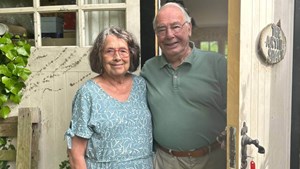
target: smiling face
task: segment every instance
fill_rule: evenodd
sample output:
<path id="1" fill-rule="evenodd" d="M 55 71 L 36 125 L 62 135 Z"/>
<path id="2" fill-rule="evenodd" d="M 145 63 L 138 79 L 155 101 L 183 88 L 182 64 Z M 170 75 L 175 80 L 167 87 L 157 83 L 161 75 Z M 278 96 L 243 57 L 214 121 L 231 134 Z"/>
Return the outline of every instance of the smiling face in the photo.
<path id="1" fill-rule="evenodd" d="M 102 52 L 103 62 L 103 74 L 107 75 L 114 78 L 124 76 L 128 71 L 130 64 L 130 56 L 127 42 L 125 40 L 115 37 L 117 36 L 112 35 L 108 35 L 105 41 L 104 48 Z"/>
<path id="2" fill-rule="evenodd" d="M 159 44 L 161 48 L 163 53 L 166 55 L 167 59 L 171 59 L 172 61 L 172 57 L 181 57 L 185 55 L 189 52 L 189 38 L 191 35 L 191 24 L 189 23 L 185 23 L 185 19 L 183 13 L 178 7 L 169 5 L 160 10 L 157 16 L 156 23 L 156 27 L 157 29 L 161 28 L 165 29 L 165 32 L 163 36 L 159 36 L 159 34 L 157 34 Z M 178 25 L 182 26 L 180 30 L 181 31 L 175 32 L 171 29 L 174 29 L 174 25 Z"/>

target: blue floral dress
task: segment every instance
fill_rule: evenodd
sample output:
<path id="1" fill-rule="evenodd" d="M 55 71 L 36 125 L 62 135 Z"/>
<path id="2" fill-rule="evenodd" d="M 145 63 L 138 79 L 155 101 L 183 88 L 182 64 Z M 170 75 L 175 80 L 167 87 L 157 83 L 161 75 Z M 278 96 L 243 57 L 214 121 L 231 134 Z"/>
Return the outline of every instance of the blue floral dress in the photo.
<path id="1" fill-rule="evenodd" d="M 144 79 L 139 76 L 133 75 L 133 85 L 128 100 L 124 102 L 119 101 L 109 95 L 97 84 L 92 80 L 88 80 L 77 92 L 73 101 L 72 108 L 72 117 L 70 127 L 66 133 L 66 137 L 69 150 L 72 148 L 71 139 L 74 135 L 88 139 L 88 142 L 85 157 L 88 169 L 152 169 L 152 132 L 151 115 L 147 106 L 146 95 L 146 84 Z"/>

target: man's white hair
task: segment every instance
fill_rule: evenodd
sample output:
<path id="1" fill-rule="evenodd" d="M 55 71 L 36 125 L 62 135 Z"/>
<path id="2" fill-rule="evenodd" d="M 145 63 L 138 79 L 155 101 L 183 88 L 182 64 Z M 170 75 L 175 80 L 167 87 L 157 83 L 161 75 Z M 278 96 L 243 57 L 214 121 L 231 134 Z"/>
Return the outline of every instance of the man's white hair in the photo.
<path id="1" fill-rule="evenodd" d="M 164 4 L 159 10 L 156 16 L 154 17 L 153 22 L 153 27 L 154 31 L 156 29 L 156 25 L 157 15 L 159 14 L 160 10 L 168 6 L 174 6 L 179 8 L 182 12 L 184 16 L 186 22 L 191 23 L 191 18 L 185 9 L 180 4 L 172 2 L 167 2 L 169 3 Z"/>

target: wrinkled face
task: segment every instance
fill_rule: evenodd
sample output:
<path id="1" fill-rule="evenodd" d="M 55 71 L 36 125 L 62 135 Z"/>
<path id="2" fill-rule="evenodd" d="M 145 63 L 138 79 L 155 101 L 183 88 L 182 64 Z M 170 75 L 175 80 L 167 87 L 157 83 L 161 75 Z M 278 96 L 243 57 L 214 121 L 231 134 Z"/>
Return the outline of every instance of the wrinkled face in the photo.
<path id="1" fill-rule="evenodd" d="M 130 64 L 130 55 L 127 42 L 122 39 L 115 37 L 117 36 L 112 35 L 108 35 L 105 42 L 103 52 L 102 51 L 103 59 L 103 66 L 104 74 L 106 74 L 112 77 L 124 76 L 127 72 L 129 70 Z"/>
<path id="2" fill-rule="evenodd" d="M 184 55 L 187 51 L 189 47 L 189 38 L 191 35 L 191 28 L 192 28 L 190 23 L 185 22 L 184 16 L 182 12 L 178 7 L 172 6 L 166 6 L 165 8 L 161 9 L 157 16 L 156 25 L 155 31 L 158 38 L 158 42 L 163 53 L 168 57 Z"/>

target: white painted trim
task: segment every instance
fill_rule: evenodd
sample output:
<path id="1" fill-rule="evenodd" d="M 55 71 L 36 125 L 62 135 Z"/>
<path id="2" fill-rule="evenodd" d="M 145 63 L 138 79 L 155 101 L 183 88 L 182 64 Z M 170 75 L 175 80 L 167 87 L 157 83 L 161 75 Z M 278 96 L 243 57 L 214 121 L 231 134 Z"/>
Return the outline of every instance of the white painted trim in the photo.
<path id="1" fill-rule="evenodd" d="M 126 29 L 133 33 L 138 41 L 140 41 L 140 17 L 139 13 L 140 5 L 140 1 L 134 0 L 127 0 L 126 3 L 114 3 L 108 4 L 110 3 L 98 4 L 84 4 L 84 0 L 78 0 L 77 5 L 66 5 L 44 6 L 40 6 L 39 1 L 34 1 L 33 7 L 28 7 L 6 8 L 0 8 L 0 14 L 33 14 L 34 19 L 35 45 L 37 47 L 42 47 L 41 28 L 41 21 L 40 14 L 43 13 L 66 12 L 77 12 L 77 29 L 76 27 L 77 33 L 76 40 L 79 47 L 89 46 L 85 40 L 85 23 L 85 12 L 94 11 L 126 10 Z"/>

